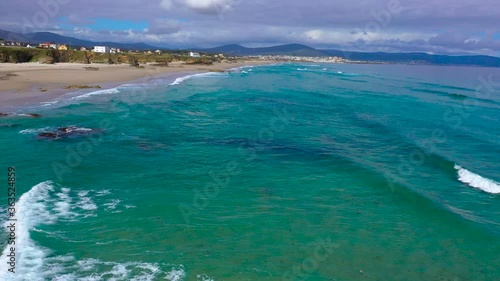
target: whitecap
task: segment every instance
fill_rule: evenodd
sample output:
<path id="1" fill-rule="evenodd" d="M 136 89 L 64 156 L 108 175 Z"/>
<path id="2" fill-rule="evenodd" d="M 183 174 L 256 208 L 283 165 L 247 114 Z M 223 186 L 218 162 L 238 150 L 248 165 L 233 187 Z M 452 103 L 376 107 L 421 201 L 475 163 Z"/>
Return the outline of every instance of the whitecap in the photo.
<path id="1" fill-rule="evenodd" d="M 96 194 L 96 196 L 103 196 L 111 194 L 110 190 L 106 189 L 106 190 L 97 191 Z"/>
<path id="2" fill-rule="evenodd" d="M 55 192 L 55 187 L 52 182 L 48 181 L 33 186 L 28 192 L 23 194 L 19 198 L 15 205 L 16 211 L 12 219 L 16 219 L 15 224 L 16 228 L 15 247 L 16 253 L 16 274 L 11 274 L 8 270 L 9 266 L 7 263 L 11 245 L 6 245 L 0 258 L 0 280 L 45 280 L 47 274 L 54 271 L 48 269 L 46 263 L 49 250 L 38 245 L 30 236 L 30 232 L 36 229 L 37 226 L 55 224 L 58 220 L 71 218 L 79 214 L 72 212 L 71 198 L 69 194 L 70 189 L 66 188 L 62 188 L 59 192 Z M 12 221 L 6 221 L 4 224 L 4 230 Z"/>
<path id="3" fill-rule="evenodd" d="M 16 220 L 16 236 L 15 240 L 16 258 L 16 274 L 8 272 L 9 267 L 7 263 L 11 245 L 6 244 L 0 257 L 0 280 L 24 281 L 28 280 L 32 281 L 55 280 L 65 281 L 74 280 L 133 280 L 138 281 L 157 280 L 163 272 L 157 264 L 140 262 L 107 262 L 95 259 L 76 260 L 74 256 L 70 254 L 55 256 L 51 256 L 52 250 L 41 246 L 29 236 L 31 231 L 46 234 L 52 234 L 37 227 L 54 224 L 63 219 L 78 217 L 83 217 L 97 207 L 89 196 L 95 192 L 81 191 L 76 194 L 69 188 L 64 187 L 60 188 L 48 180 L 34 186 L 27 192 L 21 195 L 16 203 L 16 212 L 12 218 Z M 166 274 L 173 278 L 170 280 L 183 281 L 185 276 L 184 268 L 180 266 Z M 5 220 L 2 225 L 5 232 L 10 222 Z M 118 200 L 114 200 L 110 203 L 117 204 Z"/>
<path id="4" fill-rule="evenodd" d="M 9 259 L 7 255 L 10 255 L 10 247 L 8 244 L 3 251 L 0 260 L 0 280 L 20 280 L 21 275 L 25 280 L 43 280 L 43 277 L 39 274 L 43 265 L 43 261 L 47 254 L 47 250 L 41 247 L 37 246 L 30 236 L 30 230 L 34 227 L 42 223 L 49 224 L 53 223 L 55 217 L 51 216 L 47 204 L 50 198 L 49 192 L 54 190 L 50 182 L 44 182 L 35 186 L 29 191 L 20 197 L 16 205 L 16 212 L 13 219 L 16 219 L 16 230 L 15 245 L 17 261 L 15 274 L 11 274 L 8 270 L 9 266 L 7 263 Z M 11 223 L 7 221 L 4 225 L 6 227 Z"/>
<path id="5" fill-rule="evenodd" d="M 36 128 L 38 129 L 32 128 L 19 131 L 20 134 L 37 134 L 46 131 L 51 131 L 55 129 L 51 127 L 45 127 L 43 128 Z"/>
<path id="6" fill-rule="evenodd" d="M 104 204 L 102 205 L 106 207 L 106 210 L 112 210 L 116 209 L 117 205 L 122 201 L 118 199 L 112 199 L 114 200 L 110 200 L 112 201 Z"/>
<path id="7" fill-rule="evenodd" d="M 458 171 L 458 180 L 474 188 L 476 188 L 492 194 L 500 194 L 500 184 L 492 179 L 485 178 L 470 171 L 456 164 L 455 164 L 454 168 Z"/>
<path id="8" fill-rule="evenodd" d="M 169 272 L 166 275 L 165 279 L 171 281 L 183 281 L 186 275 L 184 268 L 181 264 L 181 266 L 174 268 Z"/>
<path id="9" fill-rule="evenodd" d="M 198 77 L 209 76 L 218 75 L 218 73 L 208 72 L 206 73 L 200 73 L 196 74 L 188 75 L 181 77 L 177 78 L 175 81 L 170 84 L 169 85 L 169 86 L 173 86 L 182 84 L 185 81 L 194 77 Z"/>
<path id="10" fill-rule="evenodd" d="M 80 208 L 80 209 L 89 211 L 98 209 L 96 205 L 90 197 L 87 197 L 87 196 L 89 192 L 87 191 L 80 191 L 78 194 L 79 200 L 76 205 L 76 207 Z"/>
<path id="11" fill-rule="evenodd" d="M 215 281 L 214 279 L 209 276 L 205 274 L 200 274 L 202 275 L 197 275 L 197 280 L 200 281 Z"/>
<path id="12" fill-rule="evenodd" d="M 20 134 L 38 134 L 44 132 L 55 132 L 59 131 L 59 128 L 47 127 L 43 127 L 45 128 L 36 128 L 38 129 L 32 128 L 19 131 Z M 93 131 L 93 129 L 83 127 L 79 127 L 74 125 L 71 125 L 66 127 L 62 127 L 60 128 L 64 128 L 66 132 L 82 132 L 80 133 Z"/>
<path id="13" fill-rule="evenodd" d="M 74 97 L 71 99 L 77 99 L 86 98 L 91 96 L 98 95 L 115 94 L 120 93 L 120 90 L 117 88 L 110 88 L 112 89 L 107 89 L 90 92 L 85 94 Z"/>

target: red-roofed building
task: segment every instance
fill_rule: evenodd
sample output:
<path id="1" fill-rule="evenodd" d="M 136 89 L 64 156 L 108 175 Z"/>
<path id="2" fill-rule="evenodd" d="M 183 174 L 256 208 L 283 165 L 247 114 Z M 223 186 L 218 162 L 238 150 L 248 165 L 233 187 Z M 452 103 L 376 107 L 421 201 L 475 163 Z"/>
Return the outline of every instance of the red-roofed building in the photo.
<path id="1" fill-rule="evenodd" d="M 41 48 L 49 48 L 51 44 L 50 42 L 46 42 L 44 43 L 40 43 L 39 46 Z"/>

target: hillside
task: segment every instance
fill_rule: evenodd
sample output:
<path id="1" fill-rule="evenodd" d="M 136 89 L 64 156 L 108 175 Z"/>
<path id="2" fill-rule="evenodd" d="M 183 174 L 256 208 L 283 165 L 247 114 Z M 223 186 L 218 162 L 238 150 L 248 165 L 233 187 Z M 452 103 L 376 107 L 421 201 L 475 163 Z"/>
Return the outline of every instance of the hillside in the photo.
<path id="1" fill-rule="evenodd" d="M 152 50 L 160 48 L 142 43 L 131 43 L 109 42 L 97 42 L 86 40 L 76 39 L 78 38 L 64 36 L 57 34 L 49 32 L 40 32 L 23 34 L 1 30 L 0 31 L 0 38 L 11 41 L 30 43 L 37 43 L 50 42 L 62 44 L 66 44 L 74 46 L 90 48 L 97 45 L 102 45 L 111 47 L 124 49 L 131 50 Z"/>
<path id="2" fill-rule="evenodd" d="M 223 53 L 228 55 L 239 56 L 271 55 L 280 55 L 303 56 L 309 56 L 313 57 L 320 56 L 324 56 L 326 55 L 322 52 L 309 46 L 297 44 L 292 44 L 269 47 L 253 48 L 247 48 L 240 45 L 232 44 L 234 45 L 227 45 L 209 49 L 203 49 L 199 51 L 211 53 Z"/>
<path id="3" fill-rule="evenodd" d="M 295 44 L 261 48 L 247 48 L 240 45 L 227 45 L 209 49 L 204 49 L 199 51 L 214 53 L 223 53 L 227 55 L 238 56 L 278 55 L 305 56 L 314 57 L 335 56 L 354 61 L 376 62 L 395 63 L 422 64 L 451 65 L 483 66 L 486 67 L 500 67 L 500 58 L 491 56 L 471 55 L 461 56 L 439 55 L 434 55 L 423 53 L 391 53 L 377 52 L 373 53 L 365 52 L 353 52 L 337 50 L 319 50 L 308 46 Z"/>

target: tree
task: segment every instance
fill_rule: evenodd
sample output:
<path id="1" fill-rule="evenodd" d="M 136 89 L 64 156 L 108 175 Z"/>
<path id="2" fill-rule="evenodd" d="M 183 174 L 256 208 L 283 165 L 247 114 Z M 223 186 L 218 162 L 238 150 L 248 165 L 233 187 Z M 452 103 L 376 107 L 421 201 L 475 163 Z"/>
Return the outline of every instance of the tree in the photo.
<path id="1" fill-rule="evenodd" d="M 131 67 L 139 67 L 139 63 L 136 57 L 132 56 L 130 56 L 128 57 L 129 61 Z"/>
<path id="2" fill-rule="evenodd" d="M 91 52 L 84 51 L 86 62 L 84 63 L 89 64 L 91 64 L 91 61 L 93 57 L 93 53 Z"/>

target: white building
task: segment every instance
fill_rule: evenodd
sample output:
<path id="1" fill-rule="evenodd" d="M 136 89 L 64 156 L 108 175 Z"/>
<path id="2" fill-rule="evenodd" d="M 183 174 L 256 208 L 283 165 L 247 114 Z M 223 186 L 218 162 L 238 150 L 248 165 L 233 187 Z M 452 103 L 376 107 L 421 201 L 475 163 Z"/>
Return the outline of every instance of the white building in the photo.
<path id="1" fill-rule="evenodd" d="M 110 52 L 110 48 L 106 46 L 95 46 L 93 51 L 97 53 L 108 53 Z"/>
<path id="2" fill-rule="evenodd" d="M 200 54 L 199 53 L 191 52 L 190 51 L 189 56 L 192 57 L 199 58 L 200 56 Z"/>

